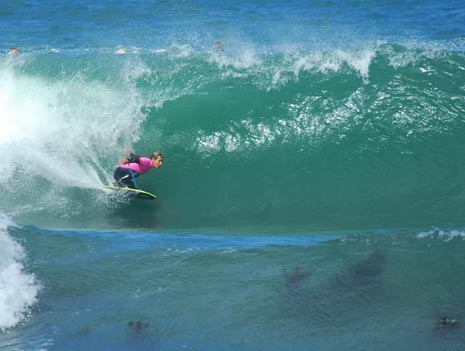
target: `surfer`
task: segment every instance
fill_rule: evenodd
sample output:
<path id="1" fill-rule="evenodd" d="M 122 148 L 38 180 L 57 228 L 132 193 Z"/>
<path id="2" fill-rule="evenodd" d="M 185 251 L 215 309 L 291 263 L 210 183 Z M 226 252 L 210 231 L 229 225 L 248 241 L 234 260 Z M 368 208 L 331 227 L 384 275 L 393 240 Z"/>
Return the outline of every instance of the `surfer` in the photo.
<path id="1" fill-rule="evenodd" d="M 138 188 L 137 187 L 135 178 L 146 173 L 153 168 L 158 168 L 162 166 L 163 160 L 163 156 L 160 151 L 156 151 L 149 157 L 139 156 L 130 151 L 128 156 L 120 158 L 120 165 L 115 169 L 114 173 L 114 177 L 116 181 L 116 186 L 127 187 L 134 189 Z"/>

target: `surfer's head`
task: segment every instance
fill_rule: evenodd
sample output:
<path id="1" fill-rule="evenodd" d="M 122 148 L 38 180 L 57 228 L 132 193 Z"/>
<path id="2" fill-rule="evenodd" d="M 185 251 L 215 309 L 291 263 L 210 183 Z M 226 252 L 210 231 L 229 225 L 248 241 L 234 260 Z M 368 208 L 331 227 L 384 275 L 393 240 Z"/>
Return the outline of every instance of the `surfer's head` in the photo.
<path id="1" fill-rule="evenodd" d="M 152 163 L 154 168 L 158 168 L 162 166 L 163 160 L 163 156 L 161 152 L 159 151 L 157 151 L 153 153 L 151 157 Z"/>

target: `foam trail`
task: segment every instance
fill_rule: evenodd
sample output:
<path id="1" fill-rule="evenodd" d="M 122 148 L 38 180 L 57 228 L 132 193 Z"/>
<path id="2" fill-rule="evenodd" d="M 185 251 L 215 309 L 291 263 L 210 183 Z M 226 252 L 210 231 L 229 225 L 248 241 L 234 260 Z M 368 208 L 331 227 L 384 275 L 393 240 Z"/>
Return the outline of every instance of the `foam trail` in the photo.
<path id="1" fill-rule="evenodd" d="M 6 216 L 0 213 L 0 330 L 3 331 L 16 325 L 27 316 L 31 306 L 37 301 L 39 286 L 33 274 L 26 273 L 21 262 L 25 257 L 25 253 L 22 246 L 8 235 L 8 228 L 14 224 Z"/>

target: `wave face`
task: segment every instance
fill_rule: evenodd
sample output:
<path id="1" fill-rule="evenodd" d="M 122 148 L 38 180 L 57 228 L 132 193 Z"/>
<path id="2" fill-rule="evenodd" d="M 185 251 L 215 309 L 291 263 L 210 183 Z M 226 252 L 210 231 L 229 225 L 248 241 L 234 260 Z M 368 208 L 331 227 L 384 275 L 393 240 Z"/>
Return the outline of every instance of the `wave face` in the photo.
<path id="1" fill-rule="evenodd" d="M 465 101 L 463 97 L 463 74 L 465 63 L 464 53 L 446 46 L 419 44 L 405 45 L 374 43 L 359 49 L 260 53 L 247 50 L 231 53 L 226 49 L 202 51 L 176 46 L 155 52 L 119 55 L 104 53 L 87 54 L 31 53 L 18 58 L 4 57 L 0 67 L 1 114 L 9 119 L 0 133 L 0 163 L 5 165 L 0 183 L 0 206 L 8 215 L 21 218 L 23 222 L 68 226 L 125 226 L 158 227 L 299 226 L 321 229 L 447 225 L 463 224 L 461 208 L 465 201 L 464 172 L 459 156 L 465 151 L 463 146 Z M 142 154 L 161 149 L 165 155 L 165 167 L 140 178 L 139 186 L 160 195 L 158 203 L 126 202 L 101 191 L 102 185 L 111 180 L 117 159 L 128 148 Z"/>

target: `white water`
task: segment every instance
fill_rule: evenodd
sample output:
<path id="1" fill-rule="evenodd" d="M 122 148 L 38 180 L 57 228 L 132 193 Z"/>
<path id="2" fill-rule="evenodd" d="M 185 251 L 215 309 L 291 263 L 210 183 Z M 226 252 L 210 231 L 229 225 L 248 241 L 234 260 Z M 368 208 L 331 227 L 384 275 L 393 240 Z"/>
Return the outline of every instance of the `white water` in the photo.
<path id="1" fill-rule="evenodd" d="M 73 204 L 66 193 L 75 189 L 94 189 L 103 190 L 103 185 L 112 179 L 113 170 L 124 150 L 132 149 L 132 144 L 139 139 L 139 128 L 144 119 L 141 109 L 143 102 L 135 86 L 139 70 L 135 70 L 134 64 L 123 64 L 117 72 L 110 72 L 105 76 L 106 82 L 88 76 L 85 65 L 79 72 L 62 72 L 73 68 L 57 68 L 56 76 L 49 76 L 38 70 L 30 71 L 30 62 L 42 58 L 34 56 L 23 55 L 17 58 L 6 57 L 0 60 L 0 160 L 0 190 L 2 194 L 0 205 L 5 213 L 13 217 L 27 213 L 36 212 L 49 206 L 66 216 L 72 209 Z M 110 84 L 116 80 L 120 84 Z"/>
<path id="2" fill-rule="evenodd" d="M 139 116 L 137 102 L 129 101 L 122 88 L 116 89 L 97 82 L 89 82 L 77 75 L 61 81 L 49 81 L 40 77 L 34 77 L 23 74 L 17 64 L 6 62 L 0 68 L 0 118 L 3 127 L 0 131 L 0 162 L 3 166 L 1 182 L 6 182 L 21 170 L 27 176 L 44 178 L 51 183 L 64 187 L 101 188 L 100 176 L 106 172 L 99 164 L 99 160 L 102 155 L 114 153 L 118 149 L 117 140 Z M 129 142 L 131 135 L 124 135 Z"/>
<path id="3" fill-rule="evenodd" d="M 9 218 L 0 213 L 0 330 L 3 331 L 16 325 L 28 315 L 31 306 L 37 302 L 37 297 L 39 290 L 39 285 L 33 274 L 26 272 L 22 263 L 25 258 L 25 253 L 23 247 L 8 235 L 8 228 L 14 225 Z"/>

